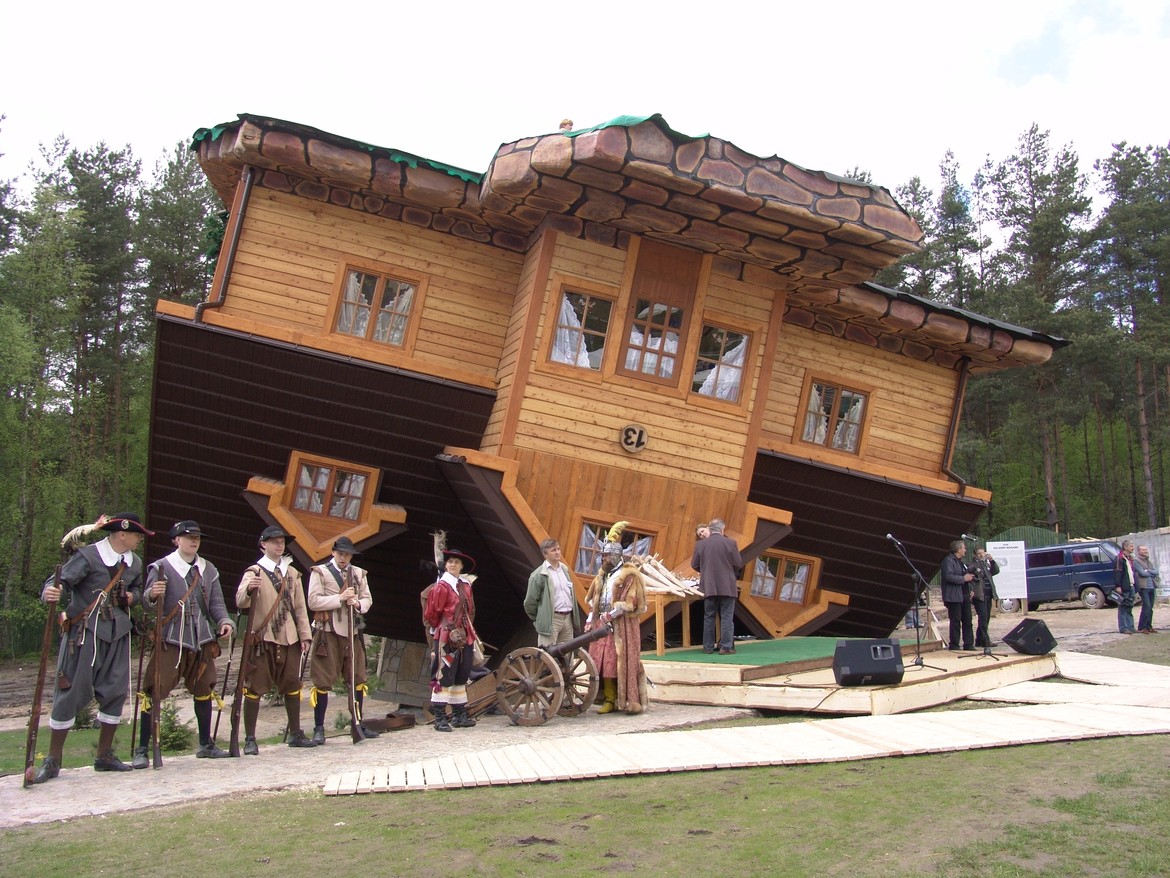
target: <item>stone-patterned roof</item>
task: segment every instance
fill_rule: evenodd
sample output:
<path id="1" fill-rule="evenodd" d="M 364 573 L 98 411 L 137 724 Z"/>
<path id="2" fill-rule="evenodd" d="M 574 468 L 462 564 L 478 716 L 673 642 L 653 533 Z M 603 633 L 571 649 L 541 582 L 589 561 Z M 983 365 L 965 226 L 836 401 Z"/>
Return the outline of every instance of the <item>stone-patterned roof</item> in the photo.
<path id="1" fill-rule="evenodd" d="M 217 193 L 229 204 L 244 166 L 260 168 L 259 184 L 519 252 L 527 251 L 534 234 L 545 229 L 623 247 L 630 235 L 642 235 L 714 255 L 715 270 L 788 292 L 787 321 L 923 359 L 952 365 L 967 356 L 975 370 L 1043 363 L 1062 341 L 866 284 L 880 270 L 919 248 L 923 231 L 884 188 L 805 168 L 777 157 L 758 158 L 717 137 L 689 137 L 671 129 L 660 116 L 619 118 L 592 128 L 531 137 L 501 146 L 483 175 L 390 149 L 368 145 L 302 125 L 245 114 L 235 122 L 197 131 L 192 146 Z"/>

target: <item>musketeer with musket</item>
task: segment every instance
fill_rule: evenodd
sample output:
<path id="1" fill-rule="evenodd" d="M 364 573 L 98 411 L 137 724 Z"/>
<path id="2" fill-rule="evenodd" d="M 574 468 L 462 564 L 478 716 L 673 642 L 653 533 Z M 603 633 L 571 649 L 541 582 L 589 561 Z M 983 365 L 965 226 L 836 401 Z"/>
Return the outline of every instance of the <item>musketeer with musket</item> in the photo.
<path id="1" fill-rule="evenodd" d="M 315 746 L 302 730 L 300 719 L 301 698 L 300 659 L 311 648 L 312 638 L 301 575 L 292 564 L 292 558 L 284 555 L 285 547 L 295 539 L 278 526 L 269 526 L 260 534 L 259 543 L 263 553 L 261 558 L 245 572 L 236 593 L 237 608 L 250 610 L 249 630 L 252 637 L 246 638 L 241 659 L 241 681 L 243 689 L 244 755 L 259 755 L 256 732 L 260 698 L 274 687 L 283 694 L 288 722 L 288 746 L 302 748 Z"/>
<path id="2" fill-rule="evenodd" d="M 94 771 L 130 771 L 132 767 L 120 761 L 113 751 L 113 742 L 130 686 L 130 638 L 132 627 L 129 609 L 141 602 L 142 562 L 134 553 L 145 536 L 153 536 L 135 513 L 118 513 L 100 526 L 108 535 L 99 542 L 80 548 L 62 568 L 59 585 L 51 583 L 44 587 L 41 598 L 46 604 L 66 598 L 52 710 L 49 723 L 51 731 L 49 751 L 33 781 L 39 784 L 59 776 L 64 744 L 79 711 L 96 698 L 98 705 L 99 736 Z"/>
<path id="3" fill-rule="evenodd" d="M 368 612 L 373 603 L 366 570 L 352 563 L 357 550 L 349 537 L 341 536 L 333 543 L 331 561 L 311 568 L 308 592 L 308 606 L 313 618 L 314 644 L 312 651 L 311 676 L 313 687 L 311 702 L 314 709 L 313 744 L 325 744 L 324 726 L 331 687 L 341 678 L 349 691 L 351 707 L 351 731 L 354 742 L 379 735 L 362 724 L 362 709 L 367 688 L 366 659 L 363 638 L 360 632 L 360 616 Z"/>
<path id="4" fill-rule="evenodd" d="M 185 520 L 173 525 L 168 534 L 176 551 L 148 566 L 145 577 L 144 605 L 161 615 L 161 643 L 156 643 L 141 682 L 139 741 L 131 764 L 136 770 L 149 767 L 148 749 L 152 740 L 155 703 L 167 698 L 181 678 L 193 698 L 199 738 L 198 758 L 225 758 L 229 754 L 216 746 L 211 734 L 212 703 L 218 678 L 216 663 L 221 651 L 218 638 L 230 636 L 236 630 L 226 608 L 217 567 L 199 554 L 203 534 L 197 521 Z"/>

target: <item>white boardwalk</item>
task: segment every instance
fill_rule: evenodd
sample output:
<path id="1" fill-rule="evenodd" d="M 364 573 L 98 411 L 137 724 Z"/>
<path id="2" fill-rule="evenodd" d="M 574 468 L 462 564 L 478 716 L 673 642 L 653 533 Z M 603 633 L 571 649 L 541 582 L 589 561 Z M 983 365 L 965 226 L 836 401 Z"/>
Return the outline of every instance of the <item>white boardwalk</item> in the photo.
<path id="1" fill-rule="evenodd" d="M 794 723 L 699 730 L 577 736 L 546 740 L 391 766 L 381 770 L 353 771 L 330 775 L 323 788 L 326 795 L 411 791 L 572 780 L 644 774 L 856 760 L 1094 738 L 1170 733 L 1170 682 L 1164 668 L 1074 653 L 1058 654 L 1062 675 L 1085 683 L 1019 683 L 983 694 L 985 700 L 1043 702 L 1017 706 L 930 713 L 859 716 Z"/>

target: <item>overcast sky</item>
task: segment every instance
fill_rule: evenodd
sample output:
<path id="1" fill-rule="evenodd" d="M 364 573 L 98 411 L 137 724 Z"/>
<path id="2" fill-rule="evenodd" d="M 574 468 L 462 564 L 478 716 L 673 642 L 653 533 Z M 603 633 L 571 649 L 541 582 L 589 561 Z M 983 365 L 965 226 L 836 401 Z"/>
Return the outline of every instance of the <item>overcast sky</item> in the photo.
<path id="1" fill-rule="evenodd" d="M 686 135 L 713 134 L 759 156 L 776 155 L 813 169 L 842 173 L 859 166 L 892 191 L 916 174 L 937 190 L 939 160 L 952 148 L 966 182 L 986 157 L 1005 158 L 1032 122 L 1050 132 L 1054 146 L 1072 144 L 1086 172 L 1117 143 L 1168 144 L 1166 61 L 1170 56 L 1170 4 L 1163 0 L 986 0 L 980 3 L 753 0 L 669 3 L 634 0 L 584 2 L 369 2 L 101 3 L 10 3 L 0 13 L 4 62 L 0 93 L 0 179 L 14 178 L 60 133 L 78 147 L 130 145 L 147 169 L 196 130 L 249 113 L 271 116 L 481 172 L 500 144 L 556 130 L 563 117 L 583 128 L 620 115 L 660 115 Z"/>

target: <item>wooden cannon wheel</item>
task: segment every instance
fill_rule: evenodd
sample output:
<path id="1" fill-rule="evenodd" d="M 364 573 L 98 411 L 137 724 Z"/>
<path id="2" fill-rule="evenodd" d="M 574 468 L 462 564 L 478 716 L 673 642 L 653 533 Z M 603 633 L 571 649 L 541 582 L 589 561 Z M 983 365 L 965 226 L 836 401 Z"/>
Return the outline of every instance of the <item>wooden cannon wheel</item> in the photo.
<path id="1" fill-rule="evenodd" d="M 562 675 L 564 679 L 564 697 L 560 708 L 557 713 L 561 716 L 575 716 L 584 712 L 594 704 L 598 693 L 599 681 L 596 666 L 587 649 L 580 648 L 567 655 L 562 663 Z"/>
<path id="2" fill-rule="evenodd" d="M 542 725 L 560 711 L 565 692 L 565 685 L 560 663 L 543 650 L 535 647 L 524 647 L 508 654 L 496 670 L 498 702 L 515 724 L 526 726 Z"/>

